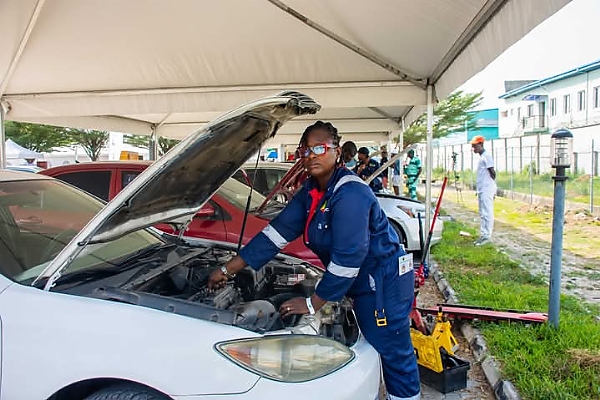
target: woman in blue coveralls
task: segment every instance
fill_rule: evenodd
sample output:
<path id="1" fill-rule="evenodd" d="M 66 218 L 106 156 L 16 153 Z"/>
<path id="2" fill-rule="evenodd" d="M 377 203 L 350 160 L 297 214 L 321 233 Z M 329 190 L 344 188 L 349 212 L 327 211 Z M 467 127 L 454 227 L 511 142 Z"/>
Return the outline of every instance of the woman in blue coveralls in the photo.
<path id="1" fill-rule="evenodd" d="M 310 177 L 281 213 L 222 268 L 212 273 L 208 287 L 219 287 L 248 265 L 257 270 L 273 258 L 290 242 L 302 234 L 305 243 L 327 267 L 313 295 L 307 298 L 294 298 L 282 304 L 279 311 L 282 317 L 293 314 L 314 314 L 328 301 L 340 301 L 345 295 L 353 299 L 353 304 L 360 328 L 366 338 L 380 354 L 389 399 L 420 399 L 420 384 L 417 364 L 411 340 L 409 315 L 412 306 L 414 293 L 414 274 L 412 268 L 400 268 L 399 258 L 405 254 L 398 237 L 381 208 L 373 192 L 362 179 L 339 163 L 341 155 L 340 140 L 337 129 L 329 123 L 319 121 L 305 129 L 298 150 Z"/>

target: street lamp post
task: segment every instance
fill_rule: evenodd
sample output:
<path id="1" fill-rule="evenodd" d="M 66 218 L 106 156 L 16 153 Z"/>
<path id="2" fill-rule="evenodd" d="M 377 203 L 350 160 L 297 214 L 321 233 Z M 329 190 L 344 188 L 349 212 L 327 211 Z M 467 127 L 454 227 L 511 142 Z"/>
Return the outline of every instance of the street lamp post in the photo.
<path id="1" fill-rule="evenodd" d="M 565 173 L 566 168 L 570 168 L 573 142 L 573 135 L 568 129 L 560 128 L 553 133 L 551 137 L 551 166 L 556 169 L 556 173 L 553 178 L 554 184 L 554 197 L 551 250 L 551 269 L 549 291 L 549 299 L 548 318 L 549 322 L 554 328 L 558 328 L 559 324 L 561 280 L 562 249 L 563 243 L 564 212 L 565 196 L 565 183 L 568 178 Z"/>

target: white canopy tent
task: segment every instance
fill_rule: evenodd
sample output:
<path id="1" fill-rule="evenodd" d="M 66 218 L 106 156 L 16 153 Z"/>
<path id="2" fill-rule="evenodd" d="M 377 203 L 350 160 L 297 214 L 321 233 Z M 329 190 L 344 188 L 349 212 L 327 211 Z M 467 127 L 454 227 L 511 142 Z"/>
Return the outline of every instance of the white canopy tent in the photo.
<path id="1" fill-rule="evenodd" d="M 41 154 L 34 151 L 26 148 L 13 141 L 12 139 L 7 139 L 5 143 L 6 155 L 7 159 L 34 159 L 38 158 L 42 156 Z"/>
<path id="2" fill-rule="evenodd" d="M 318 118 L 330 120 L 349 139 L 367 134 L 387 141 L 389 133 L 398 130 L 402 119 L 407 123 L 424 111 L 427 104 L 444 97 L 471 77 L 541 22 L 565 5 L 569 0 L 221 0 L 3 0 L 0 5 L 0 114 L 11 120 L 125 132 L 177 138 L 185 137 L 215 116 L 247 101 L 285 89 L 294 89 L 310 95 L 324 107 Z M 294 121 L 284 127 L 278 139 L 282 143 L 294 143 L 309 121 Z M 5 162 L 4 152 L 0 147 L 0 166 Z"/>
<path id="3" fill-rule="evenodd" d="M 566 4 L 569 0 L 372 0 L 177 0 L 4 0 L 0 5 L 0 95 L 7 119 L 79 127 L 102 129 L 179 138 L 184 137 L 219 114 L 245 102 L 284 89 L 304 91 L 325 106 L 318 118 L 332 120 L 345 133 L 385 133 L 398 129 L 400 117 L 410 120 L 423 111 L 412 106 L 426 106 L 426 84 L 433 84 L 436 97 L 442 98 L 483 68 L 503 51 L 542 21 Z M 283 135 L 299 134 L 307 123 L 295 122 L 284 128 Z"/>

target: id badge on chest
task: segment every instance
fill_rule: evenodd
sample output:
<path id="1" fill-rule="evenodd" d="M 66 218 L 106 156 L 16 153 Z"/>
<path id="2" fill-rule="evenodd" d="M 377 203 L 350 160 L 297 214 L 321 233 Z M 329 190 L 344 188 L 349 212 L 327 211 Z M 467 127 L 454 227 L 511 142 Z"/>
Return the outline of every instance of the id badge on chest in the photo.
<path id="1" fill-rule="evenodd" d="M 414 267 L 413 261 L 413 257 L 412 253 L 409 253 L 405 255 L 400 257 L 399 256 L 398 262 L 399 260 L 399 275 L 401 276 L 406 273 L 412 271 Z"/>

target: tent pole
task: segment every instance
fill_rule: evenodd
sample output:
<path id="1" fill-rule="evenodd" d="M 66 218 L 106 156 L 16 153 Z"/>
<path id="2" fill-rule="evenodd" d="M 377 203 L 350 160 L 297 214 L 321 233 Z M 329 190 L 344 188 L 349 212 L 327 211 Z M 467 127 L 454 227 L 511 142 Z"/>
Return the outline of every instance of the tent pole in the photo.
<path id="1" fill-rule="evenodd" d="M 4 108 L 0 103 L 0 168 L 5 170 L 7 163 L 6 156 L 5 129 L 4 125 L 5 119 L 5 113 Z"/>
<path id="2" fill-rule="evenodd" d="M 399 137 L 398 147 L 401 152 L 404 148 L 404 141 L 405 123 L 405 119 L 403 115 L 401 119 L 402 128 Z M 400 196 L 403 193 L 404 189 L 404 179 L 402 161 L 404 160 L 400 160 L 400 169 L 399 174 L 400 172 L 399 181 L 399 192 Z"/>
<path id="3" fill-rule="evenodd" d="M 432 215 L 431 214 L 431 188 L 433 160 L 432 142 L 433 140 L 433 87 L 430 83 L 427 87 L 427 136 L 426 159 L 426 204 L 426 222 L 427 232 L 430 228 Z M 427 258 L 429 258 L 429 251 L 427 250 Z M 429 260 L 427 260 L 427 264 L 429 264 Z"/>
<path id="4" fill-rule="evenodd" d="M 158 159 L 158 141 L 157 128 L 154 124 L 151 129 L 151 133 L 149 139 L 149 159 L 153 161 L 154 161 Z"/>

